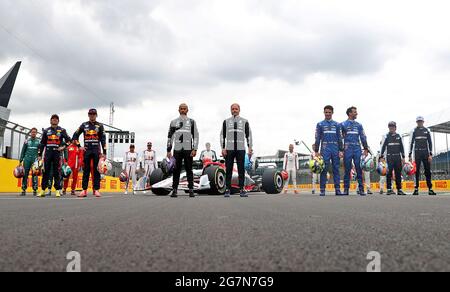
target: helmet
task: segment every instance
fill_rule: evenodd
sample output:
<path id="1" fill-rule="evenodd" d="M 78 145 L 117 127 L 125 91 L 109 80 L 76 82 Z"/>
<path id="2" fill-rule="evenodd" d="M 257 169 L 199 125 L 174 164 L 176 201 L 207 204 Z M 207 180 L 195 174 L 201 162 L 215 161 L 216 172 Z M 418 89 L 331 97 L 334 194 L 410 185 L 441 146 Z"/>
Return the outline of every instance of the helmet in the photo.
<path id="1" fill-rule="evenodd" d="M 361 159 L 361 168 L 366 172 L 373 172 L 375 169 L 375 161 L 372 156 L 366 156 L 368 157 L 363 156 Z"/>
<path id="2" fill-rule="evenodd" d="M 66 164 L 63 164 L 61 168 L 61 174 L 63 178 L 69 178 L 72 173 L 72 169 Z"/>
<path id="3" fill-rule="evenodd" d="M 43 163 L 42 161 L 37 160 L 33 163 L 32 168 L 32 175 L 36 176 L 40 176 L 42 175 Z"/>
<path id="4" fill-rule="evenodd" d="M 104 175 L 108 173 L 112 168 L 112 166 L 111 162 L 106 159 L 104 157 L 99 160 L 98 167 L 97 166 L 99 173 Z"/>
<path id="5" fill-rule="evenodd" d="M 378 165 L 377 170 L 376 170 L 379 175 L 382 176 L 386 176 L 387 174 L 387 164 L 383 162 L 380 162 Z"/>
<path id="6" fill-rule="evenodd" d="M 416 170 L 417 172 L 415 161 L 414 163 L 408 162 L 403 166 L 403 172 L 404 176 L 412 176 L 416 174 Z"/>
<path id="7" fill-rule="evenodd" d="M 161 168 L 165 175 L 171 175 L 173 172 L 176 166 L 176 161 L 174 157 L 169 158 L 171 159 L 167 158 L 162 161 Z"/>
<path id="8" fill-rule="evenodd" d="M 315 157 L 309 161 L 309 167 L 312 172 L 316 174 L 321 174 L 325 167 L 325 165 L 324 161 L 322 157 Z"/>
<path id="9" fill-rule="evenodd" d="M 287 171 L 282 171 L 281 174 L 284 181 L 287 181 L 289 179 L 289 175 Z"/>
<path id="10" fill-rule="evenodd" d="M 128 175 L 126 171 L 124 171 L 126 170 L 122 171 L 119 177 L 120 182 L 123 182 L 124 183 L 128 181 Z"/>
<path id="11" fill-rule="evenodd" d="M 23 166 L 21 165 L 18 166 L 14 169 L 13 174 L 15 177 L 15 178 L 19 179 L 24 177 L 25 170 Z"/>

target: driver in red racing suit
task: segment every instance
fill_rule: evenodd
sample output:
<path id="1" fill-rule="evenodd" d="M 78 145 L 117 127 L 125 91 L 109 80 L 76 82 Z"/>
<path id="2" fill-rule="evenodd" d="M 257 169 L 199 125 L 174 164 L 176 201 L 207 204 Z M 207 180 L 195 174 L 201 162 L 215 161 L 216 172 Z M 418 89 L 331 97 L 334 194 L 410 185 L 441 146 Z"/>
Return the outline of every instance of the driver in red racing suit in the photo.
<path id="1" fill-rule="evenodd" d="M 75 192 L 78 181 L 78 176 L 80 168 L 83 168 L 84 158 L 84 152 L 80 149 L 78 145 L 78 141 L 73 141 L 71 145 L 67 148 L 68 156 L 67 163 L 70 168 L 71 168 L 72 172 L 71 195 L 75 197 Z M 69 185 L 69 181 L 70 177 L 69 177 L 64 180 L 64 184 L 63 195 L 64 193 L 65 195 Z"/>

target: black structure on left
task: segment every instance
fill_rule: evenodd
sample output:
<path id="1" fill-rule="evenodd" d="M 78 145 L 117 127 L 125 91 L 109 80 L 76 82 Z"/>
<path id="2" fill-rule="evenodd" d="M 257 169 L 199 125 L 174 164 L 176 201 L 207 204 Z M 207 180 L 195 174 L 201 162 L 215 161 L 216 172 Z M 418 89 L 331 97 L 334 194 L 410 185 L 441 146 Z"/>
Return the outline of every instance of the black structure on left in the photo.
<path id="1" fill-rule="evenodd" d="M 7 108 L 8 107 L 11 96 L 15 83 L 21 64 L 21 62 L 17 62 L 0 80 L 0 107 L 1 107 Z"/>

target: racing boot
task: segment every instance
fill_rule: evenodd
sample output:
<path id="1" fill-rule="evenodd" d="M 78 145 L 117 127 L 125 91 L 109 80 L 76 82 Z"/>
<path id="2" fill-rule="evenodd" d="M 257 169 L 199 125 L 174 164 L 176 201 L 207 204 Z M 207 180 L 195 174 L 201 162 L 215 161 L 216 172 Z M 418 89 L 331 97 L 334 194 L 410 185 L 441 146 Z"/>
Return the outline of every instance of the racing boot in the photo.
<path id="1" fill-rule="evenodd" d="M 72 190 L 71 192 L 71 196 L 76 196 L 75 190 Z"/>
<path id="2" fill-rule="evenodd" d="M 226 190 L 226 191 L 224 195 L 225 198 L 230 198 L 231 193 L 230 190 Z"/>
<path id="3" fill-rule="evenodd" d="M 45 190 L 41 190 L 37 196 L 37 197 L 44 198 L 45 196 Z"/>
<path id="4" fill-rule="evenodd" d="M 364 188 L 360 188 L 359 191 L 358 195 L 359 193 L 359 195 L 364 197 L 365 195 L 366 197 L 366 194 L 364 190 Z"/>
<path id="5" fill-rule="evenodd" d="M 170 197 L 173 198 L 177 198 L 178 197 L 178 193 L 177 190 L 174 190 L 171 195 Z"/>
<path id="6" fill-rule="evenodd" d="M 388 197 L 389 196 L 395 195 L 395 192 L 392 190 L 388 190 L 387 193 Z"/>
<path id="7" fill-rule="evenodd" d="M 33 196 L 36 197 L 37 195 L 37 190 L 34 190 L 33 192 Z"/>
<path id="8" fill-rule="evenodd" d="M 24 189 L 21 194 L 21 196 L 26 196 L 26 191 Z"/>
<path id="9" fill-rule="evenodd" d="M 320 193 L 321 198 L 322 197 L 326 196 L 326 194 L 325 190 L 321 190 Z"/>
<path id="10" fill-rule="evenodd" d="M 87 196 L 87 190 L 83 190 L 78 196 L 78 198 L 86 198 Z"/>
<path id="11" fill-rule="evenodd" d="M 373 192 L 369 189 L 368 188 L 367 194 L 369 195 L 373 195 Z"/>
<path id="12" fill-rule="evenodd" d="M 191 198 L 195 198 L 196 197 L 193 190 L 191 188 L 189 191 L 189 197 Z"/>
<path id="13" fill-rule="evenodd" d="M 316 191 L 314 190 L 312 190 L 312 195 L 315 195 Z"/>
<path id="14" fill-rule="evenodd" d="M 247 198 L 248 196 L 247 192 L 243 189 L 241 189 L 240 193 L 240 197 L 243 198 Z"/>
<path id="15" fill-rule="evenodd" d="M 342 196 L 342 192 L 340 190 L 336 190 L 335 195 L 338 196 Z"/>
<path id="16" fill-rule="evenodd" d="M 56 199 L 57 198 L 60 198 L 61 196 L 61 194 L 59 190 L 57 190 L 55 194 Z"/>
<path id="17" fill-rule="evenodd" d="M 345 189 L 344 192 L 339 195 L 340 196 L 349 196 L 349 190 L 347 189 Z"/>
<path id="18" fill-rule="evenodd" d="M 379 194 L 382 195 L 384 194 L 384 190 L 380 190 Z"/>
<path id="19" fill-rule="evenodd" d="M 398 191 L 398 196 L 406 196 L 406 192 L 405 194 L 401 189 L 399 190 Z"/>
<path id="20" fill-rule="evenodd" d="M 414 193 L 411 195 L 415 196 L 419 196 L 419 190 L 417 189 L 415 189 Z"/>
<path id="21" fill-rule="evenodd" d="M 436 196 L 437 195 L 431 188 L 429 191 L 429 196 Z"/>
<path id="22" fill-rule="evenodd" d="M 62 195 L 65 196 L 66 196 L 67 192 L 66 190 L 63 190 Z"/>
<path id="23" fill-rule="evenodd" d="M 97 190 L 95 191 L 94 192 L 94 196 L 97 198 L 101 198 L 102 197 L 100 192 Z"/>

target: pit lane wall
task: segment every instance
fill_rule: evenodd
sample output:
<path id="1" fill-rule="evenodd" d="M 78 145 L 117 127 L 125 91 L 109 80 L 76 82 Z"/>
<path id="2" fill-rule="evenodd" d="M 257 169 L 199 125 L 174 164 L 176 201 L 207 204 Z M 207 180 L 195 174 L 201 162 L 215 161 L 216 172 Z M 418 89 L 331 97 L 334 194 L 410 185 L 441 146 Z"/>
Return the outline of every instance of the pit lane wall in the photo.
<path id="1" fill-rule="evenodd" d="M 22 180 L 16 179 L 13 175 L 14 168 L 19 164 L 19 161 L 15 160 L 0 158 L 0 193 L 17 193 L 21 191 Z M 110 193 L 115 193 L 122 192 L 125 188 L 124 183 L 121 183 L 118 178 L 108 177 L 101 181 L 101 192 Z M 81 190 L 82 175 L 79 175 L 77 185 L 77 190 Z M 32 191 L 31 186 L 32 186 L 31 177 L 29 177 L 28 186 L 29 186 L 28 191 Z M 89 184 L 89 189 L 92 190 L 92 180 Z M 39 187 L 41 184 L 42 177 L 39 177 Z M 69 184 L 69 188 L 70 190 L 71 180 L 70 179 Z"/>

